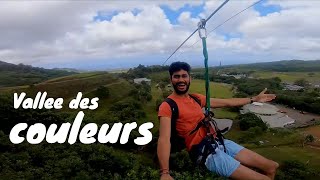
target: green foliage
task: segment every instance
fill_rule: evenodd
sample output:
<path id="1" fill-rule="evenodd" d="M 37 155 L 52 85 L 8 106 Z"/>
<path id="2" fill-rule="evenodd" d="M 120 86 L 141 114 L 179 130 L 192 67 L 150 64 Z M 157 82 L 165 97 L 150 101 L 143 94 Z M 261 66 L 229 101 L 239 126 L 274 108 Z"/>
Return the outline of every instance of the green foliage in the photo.
<path id="1" fill-rule="evenodd" d="M 281 91 L 277 92 L 277 97 L 275 100 L 275 102 L 281 104 L 285 104 L 289 106 L 289 107 L 293 107 L 297 109 L 309 112 L 318 113 L 319 113 L 320 105 L 320 99 L 314 97 L 320 97 L 320 93 L 315 89 L 314 90 L 301 92 L 291 91 Z"/>
<path id="2" fill-rule="evenodd" d="M 276 179 L 283 180 L 300 180 L 315 179 L 320 176 L 319 172 L 316 171 L 310 168 L 306 165 L 296 160 L 286 160 L 288 161 L 284 161 L 282 165 L 280 167 L 280 172 L 277 176 Z"/>
<path id="3" fill-rule="evenodd" d="M 130 91 L 129 94 L 131 96 L 136 100 L 138 101 L 147 102 L 152 100 L 151 90 L 151 86 L 146 83 L 144 81 L 140 84 L 134 84 L 134 86 L 135 88 Z"/>
<path id="4" fill-rule="evenodd" d="M 0 82 L 1 86 L 13 86 L 28 85 L 37 83 L 53 78 L 75 74 L 75 72 L 70 72 L 62 70 L 56 70 L 33 67 L 29 65 L 25 65 L 21 64 L 17 65 L 0 61 Z"/>
<path id="5" fill-rule="evenodd" d="M 158 171 L 151 166 L 145 167 L 146 163 L 137 155 L 127 152 L 122 152 L 101 144 L 81 145 L 83 144 L 75 144 L 71 146 L 67 144 L 50 144 L 42 143 L 36 146 L 24 143 L 20 145 L 15 145 L 10 148 L 1 151 L 0 158 L 1 158 L 0 167 L 0 177 L 7 179 L 69 179 L 75 177 L 78 179 L 112 179 L 117 178 L 121 179 L 131 177 L 135 179 L 140 178 L 149 179 L 159 177 Z M 4 138 L 0 136 L 1 144 Z"/>
<path id="6" fill-rule="evenodd" d="M 157 65 L 151 66 L 146 67 L 146 66 L 139 64 L 138 66 L 134 68 L 130 68 L 127 73 L 125 73 L 121 74 L 121 77 L 123 77 L 127 79 L 142 78 L 147 77 L 152 73 L 166 71 L 168 70 L 168 66 L 161 66 Z"/>
<path id="7" fill-rule="evenodd" d="M 170 157 L 170 168 L 174 170 L 172 176 L 176 179 L 203 179 L 218 179 L 219 176 L 209 171 L 205 168 L 199 166 L 195 164 L 190 160 L 188 152 L 186 150 L 182 150 L 184 151 L 173 153 Z"/>
<path id="8" fill-rule="evenodd" d="M 50 111 L 24 110 L 19 109 L 15 110 L 12 106 L 12 97 L 6 97 L 0 96 L 0 159 L 0 175 L 1 179 L 159 179 L 158 168 L 152 162 L 150 154 L 146 152 L 131 148 L 130 143 L 119 146 L 107 144 L 95 144 L 85 145 L 77 143 L 73 145 L 65 144 L 53 144 L 42 143 L 38 145 L 32 145 L 25 143 L 17 145 L 13 145 L 9 140 L 8 134 L 13 125 L 19 122 L 28 122 L 28 124 L 38 122 L 50 124 L 55 123 L 60 123 L 73 120 L 74 116 Z M 84 122 L 94 122 L 99 119 L 102 123 L 111 122 L 132 122 L 144 117 L 143 106 L 137 100 L 131 101 L 131 97 L 126 97 L 117 98 L 113 97 L 111 103 L 107 100 L 108 106 L 98 117 L 95 113 L 87 113 Z M 173 171 L 172 176 L 176 179 L 224 179 L 204 169 L 195 167 L 190 161 L 187 152 L 184 151 L 173 156 L 170 167 Z M 315 177 L 315 171 L 306 170 L 307 174 L 297 170 L 288 172 L 285 171 L 288 167 L 284 169 L 284 173 L 281 169 L 277 178 L 282 179 L 295 179 L 290 174 L 296 173 L 298 177 L 302 177 L 306 179 L 310 177 Z M 262 127 L 253 126 L 246 131 L 240 133 L 248 138 L 256 136 L 262 136 L 264 132 Z M 107 83 L 100 81 L 82 89 L 89 91 Z M 135 87 L 136 91 L 132 94 L 138 94 L 140 90 L 148 93 L 150 88 L 144 87 Z M 130 135 L 129 143 L 133 137 L 139 136 L 139 132 L 133 131 Z M 276 136 L 293 133 L 277 130 Z M 317 91 L 313 92 L 307 92 L 314 97 L 317 95 Z M 71 87 L 79 92 L 79 86 Z M 152 111 L 156 102 L 152 100 Z M 36 84 L 34 92 L 39 90 Z M 116 102 L 120 99 L 127 99 L 120 102 Z M 145 68 L 148 73 L 153 71 Z M 57 91 L 57 88 L 52 88 L 52 91 Z M 107 110 L 112 102 L 113 103 L 110 107 L 110 111 Z M 255 90 L 260 92 L 263 88 Z M 56 92 L 57 96 L 62 92 Z M 158 103 L 163 100 L 157 99 Z M 298 167 L 290 169 L 300 169 Z M 113 93 L 112 88 L 108 86 Z M 64 83 L 63 87 L 67 87 Z M 313 102 L 309 100 L 306 102 Z"/>
<path id="9" fill-rule="evenodd" d="M 264 132 L 262 128 L 257 126 L 249 128 L 246 132 L 242 133 L 242 134 L 239 139 L 239 142 L 242 143 L 247 143 L 253 140 L 258 136 L 262 135 Z"/>
<path id="10" fill-rule="evenodd" d="M 183 150 L 184 151 L 177 152 L 171 155 L 170 158 L 170 167 L 175 170 L 178 171 L 183 171 L 185 169 L 192 169 L 195 165 L 191 160 L 187 151 Z"/>
<path id="11" fill-rule="evenodd" d="M 136 101 L 132 100 L 123 100 L 125 101 L 121 101 L 114 104 L 110 107 L 110 111 L 117 120 L 119 123 L 119 121 L 124 122 L 130 122 L 135 121 L 146 116 L 145 112 L 142 109 L 142 105 Z"/>
<path id="12" fill-rule="evenodd" d="M 268 127 L 267 126 L 259 117 L 252 113 L 247 113 L 245 114 L 240 114 L 237 118 L 240 122 L 239 121 L 240 129 L 243 130 L 248 130 L 249 128 L 256 127 L 260 127 L 263 131 L 267 130 Z"/>
<path id="13" fill-rule="evenodd" d="M 236 98 L 245 98 L 249 96 L 249 95 L 243 92 L 238 92 L 233 96 Z"/>
<path id="14" fill-rule="evenodd" d="M 155 104 L 156 110 L 157 111 L 158 111 L 160 106 L 163 101 L 163 99 L 157 99 L 156 102 L 156 106 Z"/>
<path id="15" fill-rule="evenodd" d="M 310 143 L 315 141 L 315 137 L 312 135 L 310 134 L 305 137 L 305 142 Z"/>
<path id="16" fill-rule="evenodd" d="M 267 79 L 236 79 L 232 77 L 228 77 L 216 75 L 212 75 L 212 79 L 210 80 L 217 82 L 221 82 L 231 84 L 235 87 L 236 93 L 233 97 L 246 97 L 256 95 L 262 91 L 265 87 L 269 89 L 267 93 L 275 93 L 278 97 L 273 101 L 279 104 L 284 104 L 290 107 L 294 107 L 297 109 L 309 112 L 315 113 L 319 113 L 320 105 L 320 99 L 314 97 L 320 97 L 320 93 L 318 89 L 315 88 L 313 89 L 310 88 L 299 91 L 284 91 L 281 83 L 281 79 L 279 77 L 275 77 Z M 308 82 L 304 79 L 298 79 L 295 83 L 304 86 L 309 86 Z M 196 73 L 195 76 L 196 78 L 203 79 L 203 73 Z M 270 73 L 269 78 L 271 75 L 271 71 Z M 319 63 L 320 61 L 316 61 Z"/>
<path id="17" fill-rule="evenodd" d="M 267 130 L 270 131 L 268 132 L 275 134 L 277 136 L 284 137 L 289 135 L 294 134 L 295 131 L 293 129 L 281 128 L 271 128 Z"/>
<path id="18" fill-rule="evenodd" d="M 172 95 L 172 91 L 170 90 L 164 90 L 163 89 L 162 94 L 163 99 L 167 98 L 171 93 Z"/>
<path id="19" fill-rule="evenodd" d="M 95 96 L 101 98 L 106 98 L 108 97 L 110 93 L 108 88 L 104 86 L 99 86 L 94 92 Z"/>
<path id="20" fill-rule="evenodd" d="M 234 83 L 237 80 L 234 77 L 222 76 L 214 74 L 211 73 L 210 77 L 210 81 L 221 83 L 225 83 L 230 84 Z M 195 79 L 203 79 L 204 81 L 205 77 L 204 75 L 203 72 L 198 72 L 196 73 L 193 74 L 195 75 L 191 76 Z"/>
<path id="21" fill-rule="evenodd" d="M 239 65 L 235 65 L 220 67 L 216 67 L 215 70 L 219 68 L 224 70 L 227 69 L 237 68 L 239 70 L 248 70 L 265 71 L 286 72 L 319 72 L 320 70 L 320 60 L 305 61 L 301 60 L 285 60 L 281 61 L 268 62 L 260 63 L 247 64 Z"/>
<path id="22" fill-rule="evenodd" d="M 1 118 L 0 125 L 1 129 L 5 134 L 9 133 L 13 126 L 19 123 L 27 123 L 30 125 L 40 122 L 41 122 L 47 127 L 51 124 L 60 124 L 64 122 L 65 120 L 63 119 L 61 114 L 54 113 L 52 110 L 37 110 L 23 109 L 20 107 L 19 109 L 15 109 L 12 102 L 13 96 L 5 96 L 1 95 L 0 98 L 0 120 Z"/>
<path id="23" fill-rule="evenodd" d="M 308 86 L 309 84 L 309 82 L 307 80 L 303 79 L 299 79 L 295 81 L 294 84 L 297 85 L 304 87 Z"/>
<path id="24" fill-rule="evenodd" d="M 165 88 L 168 83 L 164 82 L 159 82 L 159 86 L 161 90 L 165 89 Z"/>
<path id="25" fill-rule="evenodd" d="M 268 92 L 274 92 L 278 90 L 282 90 L 281 80 L 278 78 L 273 78 L 269 79 L 240 79 L 234 82 L 234 83 L 237 87 L 238 90 L 243 93 L 250 95 L 255 95 L 261 92 L 264 88 L 268 88 Z"/>

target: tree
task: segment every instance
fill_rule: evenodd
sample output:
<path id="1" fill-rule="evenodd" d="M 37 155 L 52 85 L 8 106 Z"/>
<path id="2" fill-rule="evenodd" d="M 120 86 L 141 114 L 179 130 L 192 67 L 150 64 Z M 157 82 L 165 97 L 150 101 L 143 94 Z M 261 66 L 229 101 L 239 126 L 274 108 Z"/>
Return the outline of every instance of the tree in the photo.
<path id="1" fill-rule="evenodd" d="M 165 88 L 167 84 L 166 82 L 159 82 L 159 86 L 161 90 L 165 89 Z"/>
<path id="2" fill-rule="evenodd" d="M 135 121 L 146 116 L 145 112 L 142 109 L 142 105 L 138 102 L 130 100 L 123 100 L 125 101 L 121 101 L 114 104 L 110 107 L 110 110 L 114 116 L 114 117 L 118 119 L 118 121 L 125 122 L 132 122 L 132 120 L 136 120 Z"/>
<path id="3" fill-rule="evenodd" d="M 160 106 L 163 101 L 163 99 L 157 99 L 156 102 L 156 111 L 158 111 Z"/>
<path id="4" fill-rule="evenodd" d="M 169 90 L 165 90 L 163 91 L 162 92 L 163 98 L 166 98 L 173 92 Z"/>
<path id="5" fill-rule="evenodd" d="M 109 89 L 107 87 L 103 86 L 99 86 L 94 92 L 95 96 L 99 97 L 100 98 L 105 98 L 109 96 Z"/>
<path id="6" fill-rule="evenodd" d="M 279 173 L 277 173 L 276 179 L 283 180 L 297 180 L 318 179 L 319 177 L 319 172 L 316 171 L 310 168 L 305 164 L 299 161 L 295 160 L 287 160 L 283 162 L 279 169 L 280 170 Z"/>
<path id="7" fill-rule="evenodd" d="M 305 87 L 309 85 L 309 82 L 306 80 L 302 78 L 303 79 L 299 79 L 294 82 L 295 85 L 297 85 Z"/>
<path id="8" fill-rule="evenodd" d="M 307 74 L 309 75 L 308 76 L 312 77 L 313 76 L 316 74 L 312 72 Z"/>
<path id="9" fill-rule="evenodd" d="M 310 134 L 305 137 L 305 141 L 306 143 L 310 143 L 315 141 L 315 139 L 313 135 Z"/>
<path id="10" fill-rule="evenodd" d="M 236 118 L 240 120 L 240 129 L 243 130 L 247 130 L 252 127 L 260 127 L 263 131 L 267 130 L 268 127 L 267 126 L 259 117 L 252 113 L 247 113 L 245 114 L 241 114 Z"/>

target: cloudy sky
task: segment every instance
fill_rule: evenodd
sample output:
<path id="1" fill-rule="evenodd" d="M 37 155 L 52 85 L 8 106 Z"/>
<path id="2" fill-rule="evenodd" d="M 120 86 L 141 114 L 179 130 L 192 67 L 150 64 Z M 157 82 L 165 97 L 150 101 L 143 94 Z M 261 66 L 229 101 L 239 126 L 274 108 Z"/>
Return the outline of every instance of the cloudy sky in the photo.
<path id="1" fill-rule="evenodd" d="M 54 1 L 17 1 L 0 1 L 0 60 L 16 64 L 21 63 L 46 68 L 63 67 L 83 69 L 99 69 L 126 68 L 140 64 L 149 65 L 161 65 L 176 48 L 195 30 L 200 19 L 208 17 L 223 1 L 218 0 L 208 1 L 128 1 Z M 218 65 L 221 61 L 223 65 L 293 59 L 320 59 L 320 24 L 318 19 L 320 15 L 320 1 L 316 0 L 264 0 L 226 23 L 215 31 L 211 31 L 231 16 L 251 5 L 257 1 L 247 0 L 230 0 L 207 24 L 207 31 L 210 32 L 207 41 L 209 52 L 209 65 Z M 199 67 L 203 64 L 202 45 L 196 33 L 166 64 L 179 60 L 188 62 Z"/>

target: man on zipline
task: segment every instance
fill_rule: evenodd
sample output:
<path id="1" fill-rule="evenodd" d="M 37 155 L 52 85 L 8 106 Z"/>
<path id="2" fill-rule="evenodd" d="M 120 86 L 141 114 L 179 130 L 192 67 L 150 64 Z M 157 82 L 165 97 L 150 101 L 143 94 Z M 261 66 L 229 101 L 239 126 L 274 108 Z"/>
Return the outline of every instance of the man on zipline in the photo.
<path id="1" fill-rule="evenodd" d="M 188 90 L 191 82 L 190 71 L 190 65 L 184 62 L 175 62 L 170 65 L 169 70 L 171 82 L 175 91 L 167 97 L 171 99 L 177 104 L 179 114 L 176 120 L 176 130 L 178 135 L 184 138 L 184 142 L 188 151 L 191 152 L 199 145 L 203 143 L 208 135 L 214 137 L 210 146 L 212 150 L 207 150 L 206 155 L 202 156 L 202 162 L 206 167 L 209 170 L 225 177 L 229 177 L 233 179 L 254 180 L 267 180 L 274 179 L 275 174 L 278 167 L 278 163 L 268 159 L 231 141 L 226 139 L 218 140 L 216 130 L 212 129 L 208 130 L 209 127 L 201 126 L 201 122 L 205 119 L 202 109 L 206 104 L 206 96 L 199 94 L 188 94 Z M 161 170 L 161 179 L 172 179 L 169 172 L 169 161 L 171 145 L 171 133 L 172 107 L 167 102 L 163 102 L 159 108 L 158 116 L 160 121 L 159 135 L 157 151 L 159 161 Z M 210 103 L 212 108 L 240 106 L 254 102 L 267 102 L 273 100 L 276 96 L 273 94 L 265 94 L 266 88 L 258 95 L 251 98 L 237 98 L 223 99 L 211 98 Z M 262 174 L 248 168 L 253 167 L 261 170 L 265 173 Z"/>

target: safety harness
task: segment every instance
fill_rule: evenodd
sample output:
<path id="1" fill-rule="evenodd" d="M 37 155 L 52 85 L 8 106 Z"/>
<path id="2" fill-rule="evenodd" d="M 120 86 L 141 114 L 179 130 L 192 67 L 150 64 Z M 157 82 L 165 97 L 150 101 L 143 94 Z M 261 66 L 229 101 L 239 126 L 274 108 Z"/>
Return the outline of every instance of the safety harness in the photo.
<path id="1" fill-rule="evenodd" d="M 215 149 L 219 147 L 219 145 L 223 145 L 224 152 L 226 152 L 226 148 L 224 142 L 224 138 L 223 133 L 227 131 L 229 127 L 227 127 L 222 130 L 219 129 L 216 122 L 213 118 L 214 117 L 214 113 L 210 111 L 210 112 L 209 116 L 205 116 L 205 118 L 199 122 L 197 126 L 192 132 L 193 133 L 195 132 L 202 127 L 206 127 L 205 128 L 207 132 L 206 136 L 199 144 L 195 145 L 193 145 L 189 153 L 190 157 L 192 161 L 199 165 L 204 165 L 207 157 L 211 154 L 215 154 Z"/>

